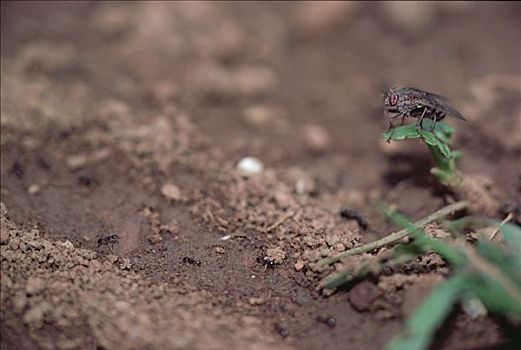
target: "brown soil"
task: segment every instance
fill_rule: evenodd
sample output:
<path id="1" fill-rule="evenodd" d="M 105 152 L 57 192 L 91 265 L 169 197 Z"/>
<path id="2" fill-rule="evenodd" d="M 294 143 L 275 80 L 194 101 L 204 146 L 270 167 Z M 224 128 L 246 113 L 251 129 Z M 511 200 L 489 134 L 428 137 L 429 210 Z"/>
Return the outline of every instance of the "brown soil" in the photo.
<path id="1" fill-rule="evenodd" d="M 395 274 L 365 281 L 349 291 L 325 297 L 317 287 L 326 273 L 313 265 L 318 259 L 381 237 L 394 228 L 370 205 L 375 198 L 394 204 L 415 219 L 426 215 L 453 199 L 430 177 L 431 158 L 419 142 L 388 145 L 379 139 L 385 124 L 378 90 L 388 85 L 414 85 L 449 96 L 470 122 L 453 122 L 458 128 L 456 147 L 464 152 L 460 170 L 486 180 L 509 211 L 519 211 L 521 141 L 519 40 L 521 8 L 518 3 L 439 3 L 435 4 L 329 3 L 54 3 L 2 2 L 1 13 L 1 349 L 346 349 L 381 349 L 401 328 L 404 320 L 448 271 L 437 257 L 428 257 Z M 490 317 L 474 320 L 457 310 L 437 339 L 434 348 L 449 349 L 500 347 L 506 339 L 497 320 Z M 253 176 L 241 176 L 236 163 L 248 155 L 262 160 L 265 170 Z M 340 208 L 356 209 L 368 223 L 367 229 L 339 216 Z"/>

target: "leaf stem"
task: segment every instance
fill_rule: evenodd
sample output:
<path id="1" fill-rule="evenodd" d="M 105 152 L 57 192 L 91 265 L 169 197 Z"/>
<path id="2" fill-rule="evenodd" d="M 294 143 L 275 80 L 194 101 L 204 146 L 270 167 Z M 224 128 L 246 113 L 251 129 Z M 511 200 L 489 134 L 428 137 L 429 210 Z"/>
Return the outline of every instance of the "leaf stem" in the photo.
<path id="1" fill-rule="evenodd" d="M 343 258 L 368 252 L 379 248 L 399 240 L 405 237 L 411 232 L 406 228 L 390 234 L 380 239 L 346 251 L 339 254 L 333 257 L 322 259 L 317 263 L 322 266 L 330 265 L 341 260 Z M 469 204 L 467 201 L 460 201 L 446 206 L 418 221 L 413 225 L 417 227 L 421 227 L 438 220 L 456 211 L 467 208 Z"/>

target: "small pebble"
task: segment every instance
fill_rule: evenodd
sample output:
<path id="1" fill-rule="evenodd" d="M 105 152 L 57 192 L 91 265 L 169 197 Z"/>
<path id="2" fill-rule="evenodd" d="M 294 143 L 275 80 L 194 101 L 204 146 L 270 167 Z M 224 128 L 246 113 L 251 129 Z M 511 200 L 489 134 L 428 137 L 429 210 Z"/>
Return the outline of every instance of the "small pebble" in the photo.
<path id="1" fill-rule="evenodd" d="M 325 315 L 320 315 L 316 317 L 317 322 L 320 322 L 326 324 L 328 327 L 333 328 L 336 326 L 336 320 L 335 318 L 328 315 L 324 316 Z"/>
<path id="2" fill-rule="evenodd" d="M 19 293 L 13 297 L 13 305 L 15 310 L 19 312 L 23 310 L 24 310 L 28 303 L 28 299 L 25 293 Z"/>
<path id="3" fill-rule="evenodd" d="M 346 1 L 304 1 L 302 2 L 295 2 L 294 15 L 294 21 L 299 34 L 303 37 L 326 35 L 333 31 L 344 23 L 349 23 L 354 13 L 356 8 L 359 4 L 356 2 Z"/>
<path id="4" fill-rule="evenodd" d="M 346 246 L 342 243 L 340 242 L 334 245 L 334 249 L 338 252 L 342 252 L 346 250 Z"/>
<path id="5" fill-rule="evenodd" d="M 298 287 L 296 291 L 295 301 L 299 306 L 303 306 L 309 303 L 311 299 L 311 295 L 310 295 L 309 291 L 304 288 L 300 287 Z"/>
<path id="6" fill-rule="evenodd" d="M 60 242 L 60 245 L 68 249 L 74 249 L 74 246 L 72 242 L 68 240 L 67 240 L 63 242 Z"/>
<path id="7" fill-rule="evenodd" d="M 8 243 L 9 241 L 9 235 L 8 231 L 4 227 L 0 227 L 0 245 L 4 245 Z"/>
<path id="8" fill-rule="evenodd" d="M 169 183 L 162 185 L 161 192 L 165 197 L 174 201 L 177 201 L 182 199 L 181 190 L 176 185 Z"/>
<path id="9" fill-rule="evenodd" d="M 274 247 L 276 248 L 271 248 L 267 249 L 266 256 L 272 261 L 276 264 L 282 264 L 285 258 L 286 258 L 286 254 L 284 250 L 280 247 Z"/>
<path id="10" fill-rule="evenodd" d="M 238 162 L 237 167 L 241 175 L 247 177 L 251 175 L 257 174 L 262 172 L 264 168 L 263 163 L 259 160 L 255 158 L 251 157 L 245 157 Z"/>
<path id="11" fill-rule="evenodd" d="M 159 243 L 163 241 L 163 239 L 159 233 L 155 233 L 157 234 L 153 234 L 148 237 L 148 241 L 153 244 L 155 244 Z"/>
<path id="12" fill-rule="evenodd" d="M 289 311 L 289 307 L 288 304 L 284 303 L 279 306 L 281 312 L 285 312 L 284 313 Z"/>
<path id="13" fill-rule="evenodd" d="M 34 195 L 38 193 L 40 190 L 40 186 L 37 184 L 33 184 L 29 186 L 27 191 L 30 195 Z"/>
<path id="14" fill-rule="evenodd" d="M 329 317 L 326 321 L 326 326 L 327 324 L 330 328 L 334 328 L 336 325 L 336 319 L 332 317 Z"/>
<path id="15" fill-rule="evenodd" d="M 348 293 L 348 299 L 351 305 L 355 310 L 359 312 L 363 312 L 370 311 L 374 306 L 375 300 L 379 298 L 382 294 L 382 290 L 377 286 L 370 282 L 366 280 L 353 287 Z"/>
<path id="16" fill-rule="evenodd" d="M 275 326 L 275 330 L 284 338 L 289 336 L 289 330 L 287 326 L 283 324 L 276 323 L 274 326 Z"/>
<path id="17" fill-rule="evenodd" d="M 76 170 L 81 168 L 87 164 L 88 162 L 88 156 L 85 154 L 79 154 L 75 155 L 71 155 L 67 157 L 66 162 L 67 166 L 72 170 Z"/>
<path id="18" fill-rule="evenodd" d="M 486 308 L 480 300 L 476 298 L 471 298 L 469 299 L 464 299 L 462 303 L 462 308 L 465 313 L 472 319 L 474 320 L 483 317 L 487 315 L 487 310 Z"/>
<path id="19" fill-rule="evenodd" d="M 119 268 L 122 270 L 130 270 L 132 266 L 130 259 L 126 258 L 123 258 L 119 265 Z"/>
<path id="20" fill-rule="evenodd" d="M 383 14 L 401 28 L 413 32 L 425 28 L 434 22 L 436 14 L 436 10 L 437 4 L 428 2 L 414 2 L 410 3 L 400 2 L 384 2 L 381 4 Z"/>
<path id="21" fill-rule="evenodd" d="M 27 295 L 34 295 L 38 293 L 44 289 L 45 287 L 45 282 L 43 279 L 36 277 L 29 277 L 26 284 L 26 291 Z"/>
<path id="22" fill-rule="evenodd" d="M 284 119 L 283 113 L 276 108 L 270 106 L 264 105 L 253 105 L 246 108 L 243 112 L 243 118 L 246 123 L 250 126 L 256 129 L 274 132 L 279 132 L 283 129 L 287 128 L 287 124 Z"/>
<path id="23" fill-rule="evenodd" d="M 318 153 L 324 152 L 329 147 L 331 142 L 331 138 L 327 130 L 319 125 L 313 124 L 307 124 L 304 129 L 304 137 L 307 145 L 310 151 Z"/>
<path id="24" fill-rule="evenodd" d="M 265 303 L 265 299 L 260 297 L 250 297 L 248 301 L 250 305 L 261 305 Z"/>
<path id="25" fill-rule="evenodd" d="M 23 318 L 25 323 L 32 326 L 32 327 L 37 328 L 41 327 L 41 323 L 43 322 L 44 316 L 44 308 L 43 308 L 38 305 L 31 308 L 25 313 Z"/>

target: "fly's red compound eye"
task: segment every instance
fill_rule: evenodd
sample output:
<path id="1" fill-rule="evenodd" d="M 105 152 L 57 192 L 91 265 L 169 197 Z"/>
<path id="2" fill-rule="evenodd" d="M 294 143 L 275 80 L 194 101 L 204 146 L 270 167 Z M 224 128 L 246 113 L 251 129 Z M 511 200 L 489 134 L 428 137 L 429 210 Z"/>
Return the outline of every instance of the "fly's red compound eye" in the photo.
<path id="1" fill-rule="evenodd" d="M 395 93 L 394 93 L 390 96 L 389 101 L 391 106 L 395 106 L 397 104 L 398 100 L 398 95 Z"/>

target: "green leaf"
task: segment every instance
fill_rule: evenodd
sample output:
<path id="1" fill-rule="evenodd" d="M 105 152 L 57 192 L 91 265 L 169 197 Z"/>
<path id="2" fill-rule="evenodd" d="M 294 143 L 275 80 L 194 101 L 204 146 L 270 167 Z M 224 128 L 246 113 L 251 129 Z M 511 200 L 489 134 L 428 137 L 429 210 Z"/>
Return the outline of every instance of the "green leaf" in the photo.
<path id="1" fill-rule="evenodd" d="M 505 314 L 509 314 L 521 316 L 521 304 L 516 299 L 497 283 L 497 281 L 492 277 L 481 274 L 475 277 L 471 280 L 469 280 L 467 285 L 469 292 L 478 297 L 488 309 L 494 312 Z"/>
<path id="2" fill-rule="evenodd" d="M 418 350 L 427 349 L 435 332 L 450 312 L 454 304 L 464 292 L 469 278 L 467 275 L 457 275 L 444 282 L 432 292 L 429 296 L 406 322 L 406 329 L 404 333 L 392 340 L 388 347 L 391 350 Z"/>
<path id="3" fill-rule="evenodd" d="M 433 133 L 429 131 L 419 130 L 419 132 L 421 136 L 426 143 L 430 145 L 438 148 L 441 153 L 446 157 L 444 158 L 450 159 L 451 157 L 451 151 L 448 145 L 445 143 L 438 137 Z"/>
<path id="4" fill-rule="evenodd" d="M 452 159 L 453 157 L 454 161 L 456 161 L 460 159 L 461 159 L 461 158 L 463 154 L 461 151 L 457 150 L 456 151 L 452 151 Z"/>
<path id="5" fill-rule="evenodd" d="M 435 128 L 431 132 L 433 120 L 425 119 L 422 123 L 422 128 L 417 128 L 415 124 L 411 124 L 395 127 L 388 131 L 384 132 L 384 140 L 399 140 L 407 138 L 415 138 L 419 137 L 418 130 L 422 130 L 436 134 L 437 137 L 441 139 L 446 143 L 450 144 L 455 131 L 453 127 L 443 122 L 437 122 Z"/>
<path id="6" fill-rule="evenodd" d="M 501 226 L 501 231 L 506 244 L 512 249 L 513 249 L 521 255 L 521 227 L 511 223 L 506 223 Z"/>
<path id="7" fill-rule="evenodd" d="M 517 278 L 521 278 L 521 255 L 519 251 L 514 250 L 508 246 L 501 246 L 493 243 L 486 239 L 479 239 L 476 246 L 480 255 L 484 257 L 490 262 L 491 262 L 499 268 L 505 273 L 515 279 Z M 517 282 L 521 288 L 521 280 Z"/>
<path id="8" fill-rule="evenodd" d="M 383 136 L 384 140 L 388 141 L 393 140 L 397 141 L 412 138 L 419 138 L 420 134 L 418 133 L 418 129 L 413 125 L 405 125 L 403 126 L 395 127 L 383 133 Z"/>
<path id="9" fill-rule="evenodd" d="M 397 141 L 407 139 L 421 138 L 428 144 L 437 148 L 443 156 L 450 160 L 451 156 L 451 152 L 449 145 L 451 142 L 451 138 L 454 132 L 454 129 L 446 124 L 442 123 L 437 123 L 434 132 L 430 131 L 430 125 L 425 125 L 426 124 L 430 124 L 431 120 L 425 121 L 423 128 L 419 128 L 414 125 L 406 125 L 393 128 L 390 130 L 383 133 L 384 140 L 388 141 L 393 140 Z"/>

